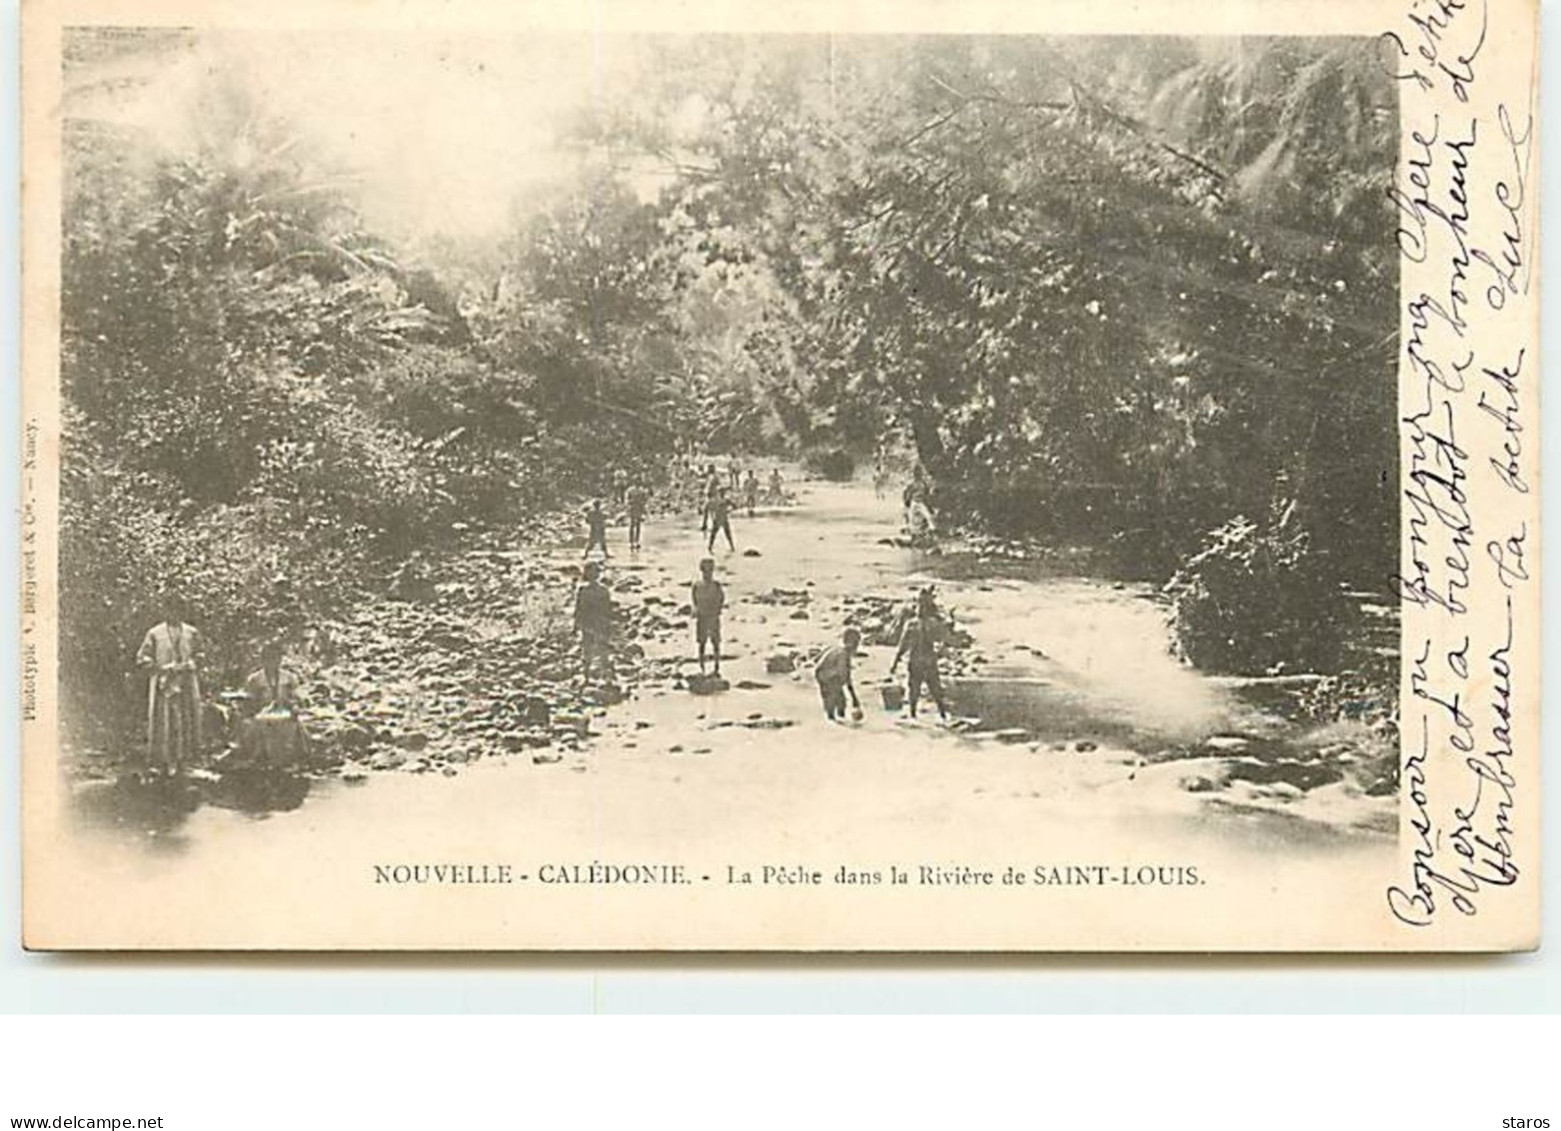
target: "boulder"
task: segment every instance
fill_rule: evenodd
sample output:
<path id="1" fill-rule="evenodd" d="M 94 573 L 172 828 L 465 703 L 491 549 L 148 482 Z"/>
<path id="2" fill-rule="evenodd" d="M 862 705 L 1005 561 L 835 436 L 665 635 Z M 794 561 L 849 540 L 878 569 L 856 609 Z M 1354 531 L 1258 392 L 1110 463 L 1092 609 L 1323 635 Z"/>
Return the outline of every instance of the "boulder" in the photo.
<path id="1" fill-rule="evenodd" d="M 399 750 L 384 750 L 375 754 L 370 763 L 370 767 L 375 770 L 391 770 L 402 766 L 407 760 L 407 756 Z"/>

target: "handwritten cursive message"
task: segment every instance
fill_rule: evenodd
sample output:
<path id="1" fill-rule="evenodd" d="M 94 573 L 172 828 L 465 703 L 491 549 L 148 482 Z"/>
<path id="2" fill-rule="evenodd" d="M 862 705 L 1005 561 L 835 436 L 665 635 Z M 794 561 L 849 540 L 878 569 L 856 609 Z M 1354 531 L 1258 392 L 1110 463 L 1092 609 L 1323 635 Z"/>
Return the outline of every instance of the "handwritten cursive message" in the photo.
<path id="1" fill-rule="evenodd" d="M 1521 847 L 1532 835 L 1537 805 L 1525 802 L 1534 755 L 1530 699 L 1538 650 L 1533 620 L 1537 536 L 1536 461 L 1537 367 L 1534 358 L 1532 161 L 1534 140 L 1530 75 L 1487 65 L 1490 52 L 1505 39 L 1499 0 L 1417 0 L 1382 38 L 1385 61 L 1398 83 L 1403 144 L 1390 197 L 1401 263 L 1400 414 L 1403 547 L 1396 585 L 1403 613 L 1402 749 L 1400 766 L 1402 871 L 1386 889 L 1386 909 L 1397 922 L 1415 928 L 1474 920 L 1511 893 L 1534 867 Z"/>

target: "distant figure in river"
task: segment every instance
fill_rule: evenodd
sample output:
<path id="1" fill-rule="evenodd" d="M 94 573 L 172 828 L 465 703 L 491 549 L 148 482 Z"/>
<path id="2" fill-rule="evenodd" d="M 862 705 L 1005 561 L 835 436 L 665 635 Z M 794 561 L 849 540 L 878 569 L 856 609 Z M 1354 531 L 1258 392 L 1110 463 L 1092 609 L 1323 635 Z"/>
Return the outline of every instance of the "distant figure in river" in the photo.
<path id="1" fill-rule="evenodd" d="M 904 523 L 906 536 L 913 545 L 921 545 L 932 541 L 936 532 L 936 526 L 932 513 L 924 500 L 917 498 L 907 506 Z"/>
<path id="2" fill-rule="evenodd" d="M 628 487 L 628 475 L 622 467 L 614 468 L 611 479 L 614 503 L 620 507 L 626 503 L 626 494 Z"/>
<path id="3" fill-rule="evenodd" d="M 701 509 L 701 533 L 709 532 L 710 527 L 710 517 L 714 499 L 721 489 L 720 478 L 713 464 L 706 468 L 701 481 L 700 505 Z"/>
<path id="4" fill-rule="evenodd" d="M 588 539 L 583 556 L 588 558 L 593 549 L 599 547 L 604 557 L 610 556 L 606 541 L 606 516 L 600 499 L 594 499 L 585 514 L 588 527 Z"/>
<path id="5" fill-rule="evenodd" d="M 754 518 L 757 506 L 760 484 L 756 470 L 750 468 L 743 483 L 742 489 L 744 502 L 749 518 Z"/>
<path id="6" fill-rule="evenodd" d="M 831 721 L 844 721 L 846 717 L 846 697 L 849 693 L 853 720 L 859 720 L 862 716 L 861 705 L 852 679 L 852 662 L 861 639 L 861 633 L 854 627 L 845 629 L 841 645 L 826 648 L 815 666 L 814 671 L 827 719 Z"/>
<path id="7" fill-rule="evenodd" d="M 198 668 L 203 644 L 197 629 L 184 621 L 182 601 L 170 596 L 163 604 L 164 619 L 147 632 L 136 654 L 137 666 L 148 671 L 147 726 L 148 763 L 152 769 L 174 774 L 199 752 L 201 741 L 201 693 Z"/>
<path id="8" fill-rule="evenodd" d="M 725 489 L 717 485 L 708 507 L 709 522 L 707 551 L 713 551 L 718 532 L 724 534 L 730 550 L 736 551 L 730 523 L 730 515 L 733 504 Z"/>
<path id="9" fill-rule="evenodd" d="M 649 492 L 642 482 L 636 482 L 626 490 L 626 501 L 628 521 L 628 543 L 631 551 L 638 551 L 641 547 L 642 530 L 649 499 Z"/>
<path id="10" fill-rule="evenodd" d="M 785 495 L 782 475 L 779 468 L 775 467 L 771 470 L 768 483 L 768 495 L 771 505 L 782 505 L 785 501 Z"/>
<path id="11" fill-rule="evenodd" d="M 596 562 L 587 562 L 584 571 L 584 582 L 577 590 L 574 609 L 574 624 L 581 637 L 582 680 L 589 681 L 594 660 L 600 660 L 606 665 L 608 677 L 612 674 L 610 650 L 613 616 L 613 607 L 610 593 L 600 581 L 600 565 Z"/>
<path id="12" fill-rule="evenodd" d="M 246 716 L 239 733 L 239 755 L 243 764 L 271 768 L 290 768 L 303 762 L 307 748 L 307 739 L 297 715 L 299 681 L 295 673 L 283 666 L 284 648 L 280 642 L 273 641 L 265 645 L 261 654 L 261 667 L 250 675 L 244 685 L 244 712 Z"/>
<path id="13" fill-rule="evenodd" d="M 724 587 L 714 579 L 715 560 L 707 557 L 699 562 L 700 577 L 691 584 L 691 599 L 695 614 L 695 627 L 698 661 L 701 675 L 705 670 L 707 645 L 711 648 L 714 675 L 720 677 L 721 649 L 721 617 L 725 601 Z"/>
<path id="14" fill-rule="evenodd" d="M 728 478 L 728 489 L 735 494 L 740 488 L 741 476 L 741 464 L 736 455 L 731 455 L 728 460 L 727 468 Z"/>
<path id="15" fill-rule="evenodd" d="M 890 478 L 887 449 L 885 444 L 881 439 L 875 448 L 873 481 L 875 497 L 879 499 L 884 498 L 888 491 Z"/>
<path id="16" fill-rule="evenodd" d="M 929 587 L 919 595 L 915 611 L 907 620 L 901 632 L 898 648 L 890 669 L 892 675 L 897 670 L 902 658 L 907 659 L 907 704 L 910 717 L 915 719 L 921 690 L 924 686 L 937 705 L 941 717 L 946 720 L 948 713 L 939 667 L 938 647 L 942 634 L 942 619 L 937 610 L 933 592 Z"/>

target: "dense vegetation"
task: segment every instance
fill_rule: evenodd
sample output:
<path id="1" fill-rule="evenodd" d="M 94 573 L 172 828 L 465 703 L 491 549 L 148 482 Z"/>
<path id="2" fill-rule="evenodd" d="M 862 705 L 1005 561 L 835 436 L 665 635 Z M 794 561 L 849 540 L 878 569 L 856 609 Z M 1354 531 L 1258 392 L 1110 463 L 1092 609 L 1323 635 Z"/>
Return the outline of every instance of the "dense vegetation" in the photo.
<path id="1" fill-rule="evenodd" d="M 625 461 L 654 474 L 682 438 L 711 446 L 865 456 L 886 441 L 915 453 L 946 521 L 1104 550 L 1114 569 L 1174 583 L 1183 648 L 1194 661 L 1237 670 L 1336 664 L 1345 630 L 1340 586 L 1385 588 L 1397 540 L 1392 468 L 1396 274 L 1385 192 L 1398 132 L 1391 92 L 1364 44 L 1253 40 L 1220 52 L 1175 40 L 706 40 L 646 41 L 645 79 L 619 99 L 599 98 L 566 125 L 581 171 L 491 239 L 393 239 L 373 232 L 334 159 L 228 75 L 208 76 L 176 146 L 87 113 L 67 114 L 62 383 L 67 424 L 62 512 L 63 689 L 77 706 L 111 700 L 161 593 L 181 589 L 229 666 L 292 605 L 326 609 L 418 549 L 441 546 L 469 525 L 514 523 L 569 502 Z M 85 91 L 105 62 L 183 42 L 73 38 L 67 68 Z M 1243 647 L 1230 627 L 1261 611 L 1266 628 Z"/>

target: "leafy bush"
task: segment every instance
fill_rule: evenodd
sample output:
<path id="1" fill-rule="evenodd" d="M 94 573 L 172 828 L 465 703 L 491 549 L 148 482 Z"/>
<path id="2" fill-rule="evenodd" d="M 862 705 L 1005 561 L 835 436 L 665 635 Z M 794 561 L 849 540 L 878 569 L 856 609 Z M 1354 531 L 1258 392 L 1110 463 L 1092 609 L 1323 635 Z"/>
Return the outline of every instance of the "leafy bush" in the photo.
<path id="1" fill-rule="evenodd" d="M 1177 649 L 1187 661 L 1205 670 L 1255 674 L 1336 669 L 1341 662 L 1352 609 L 1326 558 L 1314 550 L 1309 536 L 1293 519 L 1294 503 L 1278 509 L 1262 526 L 1240 515 L 1209 534 L 1202 549 L 1186 561 L 1164 588 L 1173 606 L 1172 627 Z"/>
<path id="2" fill-rule="evenodd" d="M 810 473 L 835 481 L 849 481 L 855 473 L 855 457 L 849 452 L 839 447 L 814 447 L 803 451 L 802 458 L 804 469 Z"/>

